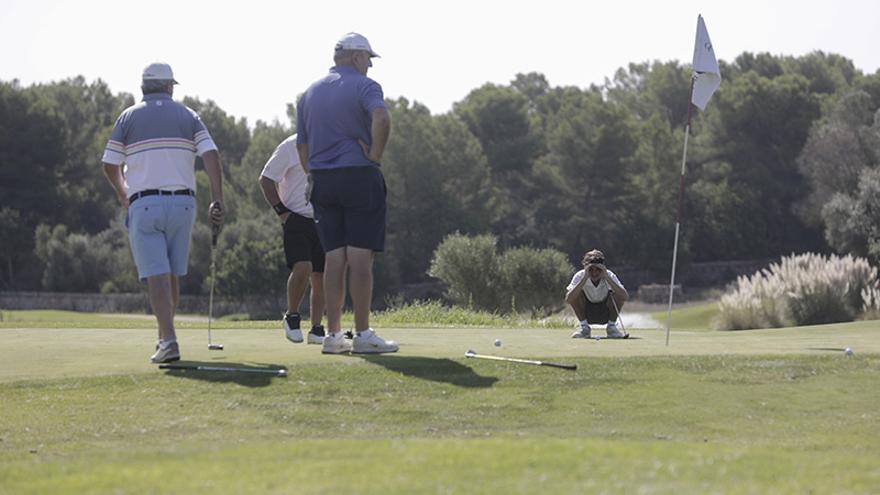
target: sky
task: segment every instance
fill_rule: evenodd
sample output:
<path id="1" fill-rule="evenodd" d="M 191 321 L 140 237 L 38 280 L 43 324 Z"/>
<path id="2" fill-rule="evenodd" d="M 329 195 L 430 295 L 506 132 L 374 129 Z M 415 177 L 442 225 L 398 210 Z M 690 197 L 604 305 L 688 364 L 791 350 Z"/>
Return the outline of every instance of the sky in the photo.
<path id="1" fill-rule="evenodd" d="M 258 120 L 286 122 L 286 106 L 332 66 L 333 45 L 343 34 L 354 30 L 366 36 L 380 56 L 368 74 L 382 85 L 387 98 L 405 97 L 425 105 L 435 114 L 446 113 L 473 90 L 487 83 L 508 84 L 517 73 L 540 72 L 552 86 L 587 86 L 599 84 L 630 63 L 677 60 L 688 64 L 692 57 L 697 16 L 702 13 L 719 60 L 731 61 L 744 51 L 799 56 L 818 50 L 846 56 L 864 73 L 875 73 L 880 66 L 880 0 L 808 0 L 668 1 L 454 0 L 432 1 L 264 1 L 226 2 L 153 0 L 137 2 L 125 0 L 0 0 L 0 81 L 19 80 L 22 85 L 60 80 L 81 75 L 89 82 L 102 78 L 113 92 L 128 92 L 140 97 L 140 76 L 144 67 L 155 60 L 170 63 L 179 82 L 174 99 L 190 96 L 213 100 L 229 114 L 245 118 L 251 126 Z"/>

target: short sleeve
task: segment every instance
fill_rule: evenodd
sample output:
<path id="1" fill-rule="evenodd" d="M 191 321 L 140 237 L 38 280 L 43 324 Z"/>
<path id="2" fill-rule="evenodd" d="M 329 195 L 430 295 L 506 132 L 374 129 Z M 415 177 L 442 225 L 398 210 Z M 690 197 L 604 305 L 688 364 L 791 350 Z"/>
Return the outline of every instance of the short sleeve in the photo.
<path id="1" fill-rule="evenodd" d="M 566 292 L 570 291 L 578 285 L 581 281 L 585 275 L 585 270 L 581 270 L 575 273 L 570 283 L 566 288 Z"/>
<path id="2" fill-rule="evenodd" d="M 376 82 L 366 77 L 366 81 L 360 93 L 360 100 L 362 108 L 369 113 L 378 108 L 386 108 L 383 91 L 380 85 Z"/>
<path id="3" fill-rule="evenodd" d="M 297 133 L 296 144 L 307 144 L 308 139 L 304 106 L 305 98 L 304 94 L 300 99 L 296 107 L 296 129 Z"/>
<path id="4" fill-rule="evenodd" d="M 276 147 L 273 153 L 264 166 L 261 175 L 270 179 L 276 182 L 280 182 L 291 167 L 299 166 L 299 161 L 298 156 L 295 150 L 295 139 L 287 139 Z"/>
<path id="5" fill-rule="evenodd" d="M 102 162 L 112 165 L 122 165 L 126 159 L 125 150 L 123 120 L 124 114 L 119 116 L 115 124 L 110 137 L 106 145 L 102 158 Z"/>
<path id="6" fill-rule="evenodd" d="M 193 139 L 196 150 L 196 154 L 200 156 L 209 151 L 218 149 L 204 124 L 196 112 L 191 112 L 193 117 Z"/>

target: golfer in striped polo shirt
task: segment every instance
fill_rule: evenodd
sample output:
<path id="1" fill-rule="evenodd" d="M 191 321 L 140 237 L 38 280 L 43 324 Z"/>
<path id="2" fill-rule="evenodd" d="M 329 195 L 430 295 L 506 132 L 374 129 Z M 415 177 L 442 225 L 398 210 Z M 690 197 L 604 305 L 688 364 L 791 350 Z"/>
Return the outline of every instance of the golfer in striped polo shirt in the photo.
<path id="1" fill-rule="evenodd" d="M 194 165 L 196 155 L 201 157 L 211 184 L 212 202 L 209 210 L 211 222 L 219 228 L 224 218 L 221 171 L 219 153 L 207 129 L 194 111 L 172 99 L 175 82 L 170 65 L 155 62 L 144 69 L 142 79 L 143 100 L 123 111 L 117 120 L 103 155 L 103 171 L 116 193 L 120 205 L 125 209 L 131 249 L 140 279 L 147 281 L 151 306 L 158 323 L 159 342 L 151 361 L 157 363 L 180 360 L 180 354 L 173 321 L 179 297 L 179 276 L 186 275 L 192 228 L 195 220 L 195 196 L 196 183 Z"/>

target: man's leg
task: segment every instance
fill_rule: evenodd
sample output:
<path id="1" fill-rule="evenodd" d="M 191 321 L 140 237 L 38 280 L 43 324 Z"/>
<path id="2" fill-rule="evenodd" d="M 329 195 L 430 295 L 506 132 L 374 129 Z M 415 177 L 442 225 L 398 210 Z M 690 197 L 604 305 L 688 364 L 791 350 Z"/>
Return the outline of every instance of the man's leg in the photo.
<path id="1" fill-rule="evenodd" d="M 324 289 L 325 301 L 327 312 L 327 325 L 329 333 L 336 333 L 341 332 L 341 318 L 342 306 L 344 299 L 344 277 L 346 265 L 346 247 L 341 247 L 326 253 L 324 277 Z"/>
<path id="2" fill-rule="evenodd" d="M 307 287 L 312 269 L 310 261 L 299 261 L 294 264 L 287 281 L 287 302 L 288 306 L 287 313 L 298 313 L 299 309 Z"/>
<path id="3" fill-rule="evenodd" d="M 169 341 L 176 340 L 176 336 L 173 322 L 174 314 L 175 300 L 174 291 L 171 274 L 167 273 L 158 275 L 147 277 L 148 289 L 152 310 L 158 322 L 159 332 L 159 339 L 163 341 Z"/>
<path id="4" fill-rule="evenodd" d="M 588 307 L 586 297 L 582 292 L 570 305 L 574 311 L 578 320 L 577 330 L 570 336 L 573 338 L 591 338 L 591 329 L 587 321 L 588 319 Z"/>
<path id="5" fill-rule="evenodd" d="M 580 321 L 585 321 L 587 318 L 586 302 L 586 298 L 584 296 L 576 298 L 574 302 L 570 304 L 579 322 Z"/>
<path id="6" fill-rule="evenodd" d="M 172 274 L 170 276 L 171 280 L 172 294 L 173 301 L 172 302 L 172 322 L 173 324 L 173 319 L 176 315 L 176 311 L 179 306 L 179 298 L 180 294 L 179 281 L 179 276 Z"/>
<path id="7" fill-rule="evenodd" d="M 349 268 L 349 292 L 351 296 L 355 317 L 355 330 L 359 332 L 370 328 L 369 321 L 372 297 L 373 281 L 372 269 L 373 251 L 368 249 L 347 246 L 346 249 Z M 328 305 L 332 303 L 328 297 Z"/>
<path id="8" fill-rule="evenodd" d="M 321 325 L 325 306 L 324 286 L 323 273 L 319 272 L 312 272 L 310 277 L 311 281 L 310 307 L 311 321 L 313 327 Z"/>

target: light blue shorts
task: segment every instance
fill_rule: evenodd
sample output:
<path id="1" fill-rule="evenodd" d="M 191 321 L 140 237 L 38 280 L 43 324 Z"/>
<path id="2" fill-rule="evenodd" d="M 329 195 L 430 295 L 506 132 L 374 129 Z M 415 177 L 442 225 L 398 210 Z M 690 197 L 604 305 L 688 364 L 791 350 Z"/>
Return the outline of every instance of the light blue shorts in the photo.
<path id="1" fill-rule="evenodd" d="M 192 230 L 195 219 L 195 198 L 191 196 L 165 196 L 155 195 L 140 198 L 130 204 L 128 211 L 128 226 L 130 245 L 139 276 L 142 281 L 151 276 L 169 273 L 179 276 L 186 275 Z"/>

